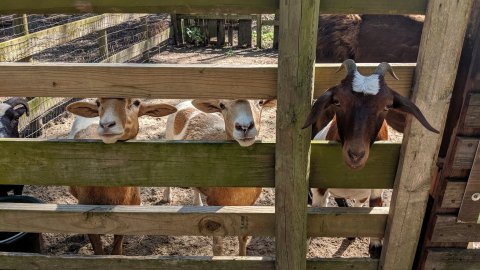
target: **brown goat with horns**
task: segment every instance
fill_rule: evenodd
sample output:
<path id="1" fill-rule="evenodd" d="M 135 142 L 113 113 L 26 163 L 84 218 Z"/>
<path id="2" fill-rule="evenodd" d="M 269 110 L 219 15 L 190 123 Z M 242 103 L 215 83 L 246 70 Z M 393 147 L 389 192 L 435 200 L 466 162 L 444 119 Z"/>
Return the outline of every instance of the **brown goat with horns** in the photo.
<path id="1" fill-rule="evenodd" d="M 305 123 L 304 128 L 313 124 L 312 139 L 319 140 L 335 140 L 342 144 L 343 159 L 348 167 L 352 169 L 360 169 L 364 167 L 369 156 L 370 147 L 375 141 L 388 139 L 387 123 L 392 119 L 396 126 L 404 128 L 401 124 L 404 118 L 394 120 L 403 113 L 411 114 L 426 128 L 432 132 L 439 133 L 428 122 L 418 107 L 407 98 L 403 97 L 388 87 L 383 76 L 387 70 L 394 78 L 398 79 L 390 65 L 384 62 L 378 65 L 374 73 L 368 76 L 360 74 L 354 61 L 350 59 L 343 62 L 339 70 L 343 68 L 347 69 L 347 75 L 340 84 L 329 89 L 315 101 L 312 110 Z M 326 206 L 329 195 L 339 198 L 355 199 L 355 206 L 360 206 L 369 200 L 369 206 L 382 206 L 382 190 L 348 189 L 328 189 L 312 188 L 312 206 Z M 381 239 L 371 239 L 369 251 L 372 257 L 378 257 L 381 249 Z"/>

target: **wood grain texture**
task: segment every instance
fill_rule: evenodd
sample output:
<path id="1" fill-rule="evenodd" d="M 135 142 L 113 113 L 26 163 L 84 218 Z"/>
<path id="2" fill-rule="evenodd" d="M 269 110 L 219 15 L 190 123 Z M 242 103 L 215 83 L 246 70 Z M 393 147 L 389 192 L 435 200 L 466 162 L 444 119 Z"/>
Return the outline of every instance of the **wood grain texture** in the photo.
<path id="1" fill-rule="evenodd" d="M 475 270 L 480 269 L 480 250 L 464 249 L 449 249 L 431 248 L 427 250 L 427 257 L 424 269 L 427 270 Z"/>
<path id="2" fill-rule="evenodd" d="M 480 242 L 480 224 L 464 223 L 457 223 L 457 215 L 437 215 L 437 219 L 436 222 L 431 239 L 432 242 Z"/>
<path id="3" fill-rule="evenodd" d="M 275 161 L 275 192 L 276 226 L 275 235 L 276 259 L 275 270 L 305 269 L 307 248 L 306 242 L 307 232 L 307 196 L 306 191 L 308 187 L 310 165 L 310 128 L 302 130 L 302 125 L 310 110 L 314 87 L 315 70 L 314 65 L 320 0 L 287 0 L 280 1 L 279 12 L 281 18 L 279 29 L 279 43 L 277 105 L 276 134 Z"/>
<path id="4" fill-rule="evenodd" d="M 38 270 L 63 269 L 78 269 L 101 270 L 108 269 L 123 270 L 156 269 L 183 270 L 203 270 L 207 269 L 212 270 L 222 270 L 226 269 L 237 270 L 243 269 L 256 270 L 271 270 L 275 269 L 274 258 L 268 257 L 260 257 L 250 256 L 246 257 L 230 256 L 219 256 L 215 257 L 205 256 L 194 256 L 190 257 L 182 256 L 117 256 L 113 255 L 109 256 L 50 256 L 34 254 L 20 253 L 12 253 L 0 252 L 0 259 L 2 262 L 0 269 Z M 377 268 L 378 260 L 366 258 L 327 258 L 323 259 L 308 260 L 306 270 L 313 270 L 322 269 L 337 270 L 374 270 Z"/>
<path id="5" fill-rule="evenodd" d="M 274 179 L 275 143 L 257 143 L 247 148 L 239 147 L 236 143 L 226 142 L 185 142 L 163 141 L 151 142 L 133 141 L 111 145 L 86 140 L 82 141 L 27 139 L 2 139 L 0 143 L 0 184 L 64 185 L 111 186 L 191 186 L 274 187 Z M 363 188 L 392 188 L 394 180 L 400 145 L 381 143 L 373 145 L 366 167 L 360 171 L 349 170 L 342 160 L 340 145 L 326 142 L 314 142 L 312 146 L 311 171 L 311 187 Z"/>
<path id="6" fill-rule="evenodd" d="M 78 38 L 110 27 L 115 26 L 127 21 L 136 19 L 146 15 L 144 14 L 103 14 L 84 19 L 49 28 L 0 43 L 0 62 L 4 62 L 17 61 L 28 56 L 38 53 L 42 51 L 65 43 Z"/>
<path id="7" fill-rule="evenodd" d="M 401 151 L 401 155 L 392 197 L 391 205 L 380 263 L 380 269 L 412 269 L 414 259 L 427 203 L 431 181 L 432 171 L 437 169 L 435 163 L 439 147 L 441 143 L 441 136 L 428 131 L 416 121 L 408 121 Z M 472 9 L 473 0 L 461 1 L 439 0 L 429 0 L 428 4 L 427 13 L 421 40 L 412 99 L 434 127 L 443 132 L 446 117 L 454 83 L 465 33 Z"/>
<path id="8" fill-rule="evenodd" d="M 477 147 L 477 151 L 475 157 L 470 173 L 467 184 L 458 216 L 457 222 L 468 223 L 480 223 L 479 219 L 480 215 L 480 142 Z M 478 199 L 474 200 L 474 195 Z"/>
<path id="9" fill-rule="evenodd" d="M 464 126 L 468 128 L 480 128 L 480 93 L 471 93 L 469 103 L 466 115 L 465 120 Z"/>
<path id="10" fill-rule="evenodd" d="M 277 97 L 277 70 L 276 65 L 246 65 L 233 67 L 229 65 L 204 65 L 132 64 L 70 64 L 60 63 L 50 64 L 0 63 L 0 96 L 95 97 L 100 95 L 107 97 L 139 97 L 173 99 L 210 98 L 255 98 L 262 99 Z M 323 94 L 325 90 L 339 83 L 344 76 L 336 71 L 340 64 L 317 64 L 315 74 L 315 97 Z M 394 64 L 393 68 L 401 79 L 397 81 L 387 76 L 386 80 L 390 87 L 406 97 L 410 96 L 412 78 L 415 64 Z M 359 64 L 359 71 L 366 73 L 373 71 L 376 64 Z M 249 78 L 241 81 L 237 78 Z"/>
<path id="11" fill-rule="evenodd" d="M 208 14 L 225 13 L 242 14 L 273 13 L 278 5 L 278 0 L 174 0 L 165 0 L 161 1 L 151 0 L 141 0 L 132 2 L 127 0 L 91 0 L 87 1 L 55 0 L 44 1 L 22 0 L 21 2 L 10 0 L 5 0 L 0 7 L 0 13 L 4 14 L 17 13 L 25 11 L 21 13 L 37 13 L 41 14 L 56 13 L 117 13 L 121 12 L 128 13 L 137 13 L 141 12 L 156 13 L 199 13 Z"/>
<path id="12" fill-rule="evenodd" d="M 327 14 L 350 14 L 354 13 L 369 14 L 425 14 L 427 4 L 428 0 L 404 0 L 400 1 L 382 0 L 377 0 L 373 1 L 367 0 L 344 0 L 340 1 L 336 0 L 322 0 L 320 6 L 320 13 Z"/>
<path id="13" fill-rule="evenodd" d="M 273 206 L 218 207 L 212 206 L 201 207 L 185 206 L 107 206 L 39 204 L 0 203 L 0 231 L 19 231 L 53 233 L 83 233 L 137 235 L 166 235 L 179 236 L 184 235 L 213 236 L 240 235 L 275 236 L 275 210 Z M 313 237 L 383 237 L 388 211 L 388 207 L 362 208 L 335 208 L 308 208 L 308 236 Z"/>
<path id="14" fill-rule="evenodd" d="M 448 181 L 443 198 L 441 205 L 441 208 L 460 208 L 467 183 L 466 182 Z"/>
<path id="15" fill-rule="evenodd" d="M 126 62 L 131 59 L 136 57 L 142 55 L 142 53 L 155 47 L 168 40 L 169 38 L 171 29 L 169 28 L 152 37 L 147 37 L 147 39 L 143 41 L 137 43 L 119 52 L 112 55 L 101 61 L 101 63 L 121 63 Z"/>
<path id="16" fill-rule="evenodd" d="M 31 0 L 24 0 L 20 2 L 13 0 L 3 0 L 0 9 L 0 13 L 6 14 L 17 13 L 39 13 L 43 14 L 52 13 L 71 13 L 90 12 L 94 13 L 115 12 L 137 12 L 160 13 L 192 13 L 215 14 L 273 14 L 278 7 L 278 0 L 262 0 L 258 1 L 250 0 L 245 1 L 235 0 L 182 0 L 178 1 L 170 0 L 165 0 L 160 2 L 153 0 L 144 0 L 132 2 L 125 0 L 120 1 L 116 0 L 91 0 L 87 2 L 81 2 L 69 0 L 53 0 L 40 2 Z M 400 1 L 378 0 L 323 0 L 320 6 L 321 13 L 342 13 L 347 14 L 352 13 L 375 14 L 424 14 L 426 7 L 426 0 L 406 0 Z"/>
<path id="17" fill-rule="evenodd" d="M 464 169 L 470 170 L 473 164 L 475 156 L 480 140 L 479 138 L 469 137 L 457 137 L 457 141 L 456 145 L 455 154 L 452 166 L 452 168 L 457 170 Z"/>

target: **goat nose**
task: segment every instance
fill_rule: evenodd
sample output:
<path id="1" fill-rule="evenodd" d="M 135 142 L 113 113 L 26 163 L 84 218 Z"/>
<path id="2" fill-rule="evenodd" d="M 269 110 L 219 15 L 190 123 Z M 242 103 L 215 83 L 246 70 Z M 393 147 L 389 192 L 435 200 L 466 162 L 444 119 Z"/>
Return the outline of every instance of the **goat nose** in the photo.
<path id="1" fill-rule="evenodd" d="M 115 121 L 110 121 L 106 122 L 100 122 L 100 126 L 105 129 L 113 127 L 117 124 L 116 123 Z"/>
<path id="2" fill-rule="evenodd" d="M 358 152 L 354 152 L 350 150 L 348 150 L 348 154 L 351 160 L 355 162 L 357 162 L 362 159 L 365 155 L 365 151 Z"/>
<path id="3" fill-rule="evenodd" d="M 255 125 L 253 121 L 251 121 L 251 122 L 247 124 L 242 124 L 244 125 L 237 123 L 235 123 L 235 129 L 239 131 L 243 131 L 245 133 L 254 128 Z"/>

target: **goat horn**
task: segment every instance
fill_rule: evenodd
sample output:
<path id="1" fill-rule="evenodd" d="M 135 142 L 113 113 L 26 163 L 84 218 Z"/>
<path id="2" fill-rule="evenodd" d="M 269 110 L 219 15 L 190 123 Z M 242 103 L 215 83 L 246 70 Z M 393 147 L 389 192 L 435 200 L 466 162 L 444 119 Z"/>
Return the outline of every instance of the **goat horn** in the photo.
<path id="1" fill-rule="evenodd" d="M 392 77 L 393 77 L 397 80 L 399 80 L 399 79 L 393 70 L 390 64 L 385 62 L 381 62 L 377 67 L 374 72 L 374 74 L 376 74 L 384 76 L 386 70 L 387 71 L 388 71 Z"/>
<path id="2" fill-rule="evenodd" d="M 336 72 L 337 73 L 343 69 L 344 68 L 346 69 L 347 73 L 347 74 L 351 74 L 350 73 L 357 70 L 357 67 L 355 61 L 351 59 L 346 59 L 341 65 Z"/>
<path id="3" fill-rule="evenodd" d="M 13 97 L 4 102 L 4 103 L 8 104 L 13 108 L 17 106 L 18 105 L 22 105 L 25 107 L 26 111 L 26 114 L 28 117 L 29 113 L 29 105 L 27 100 L 22 98 L 17 97 Z"/>

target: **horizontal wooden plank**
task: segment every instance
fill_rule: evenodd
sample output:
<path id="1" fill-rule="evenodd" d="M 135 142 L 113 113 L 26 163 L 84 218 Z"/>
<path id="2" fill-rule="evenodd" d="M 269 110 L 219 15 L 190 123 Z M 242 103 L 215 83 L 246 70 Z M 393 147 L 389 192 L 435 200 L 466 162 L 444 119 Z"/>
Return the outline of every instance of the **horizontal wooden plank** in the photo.
<path id="1" fill-rule="evenodd" d="M 455 151 L 454 160 L 452 166 L 453 169 L 466 169 L 468 170 L 472 168 L 473 163 L 475 156 L 480 140 L 479 138 L 467 137 L 457 137 L 456 149 Z"/>
<path id="2" fill-rule="evenodd" d="M 320 13 L 329 14 L 349 14 L 353 13 L 370 14 L 425 14 L 428 0 L 404 0 L 400 1 L 382 0 L 340 0 L 342 1 L 334 0 L 322 0 L 320 3 Z"/>
<path id="3" fill-rule="evenodd" d="M 0 68 L 0 96 L 94 97 L 98 96 L 109 97 L 138 97 L 172 99 L 209 98 L 275 98 L 277 89 L 277 65 L 181 65 L 159 64 L 89 64 L 45 63 L 39 64 L 17 63 L 1 63 Z M 336 73 L 339 64 L 317 64 L 315 75 L 315 97 L 319 96 L 327 89 L 339 83 L 346 75 L 342 72 Z M 393 67 L 401 80 L 397 81 L 387 76 L 387 82 L 391 88 L 405 96 L 410 96 L 411 85 L 415 64 L 394 64 Z M 377 64 L 359 64 L 360 72 L 372 72 Z"/>
<path id="4" fill-rule="evenodd" d="M 462 202 L 463 195 L 465 191 L 466 186 L 467 182 L 461 182 L 449 180 L 447 183 L 446 189 L 443 198 L 441 205 L 441 208 L 459 208 Z"/>
<path id="5" fill-rule="evenodd" d="M 480 269 L 480 250 L 466 249 L 436 249 L 432 248 L 427 250 L 427 258 L 423 269 L 428 270 L 476 270 Z"/>
<path id="6" fill-rule="evenodd" d="M 62 140 L 58 141 L 35 139 L 2 139 L 0 143 L 0 184 L 61 185 L 128 186 L 182 186 L 199 187 L 203 186 L 274 187 L 274 157 L 275 145 L 271 143 L 257 143 L 247 148 L 239 147 L 236 143 L 224 142 L 215 143 L 162 141 L 150 142 L 132 141 L 124 143 L 106 144 L 99 142 Z M 340 144 L 315 141 L 312 145 L 311 166 L 311 187 L 363 188 L 392 188 L 399 154 L 400 144 L 381 143 L 374 144 L 371 150 L 369 160 L 361 171 L 351 171 L 343 162 Z"/>
<path id="7" fill-rule="evenodd" d="M 2 0 L 2 6 L 0 6 L 0 13 L 7 14 L 15 13 L 19 14 L 26 13 L 39 13 L 43 14 L 52 13 L 71 13 L 90 12 L 94 13 L 123 12 L 127 13 L 132 12 L 139 12 L 160 13 L 164 12 L 173 13 L 243 14 L 272 14 L 279 8 L 278 0 L 247 0 L 243 1 L 237 0 L 166 0 L 162 1 L 148 0 L 144 0 L 132 2 L 125 0 L 120 1 L 114 0 L 91 0 L 87 2 L 82 2 L 65 0 L 45 1 L 40 2 L 31 0 L 24 0 L 20 1 L 10 0 Z M 347 14 L 352 13 L 375 14 L 425 14 L 427 0 L 405 0 L 401 1 L 381 0 L 322 0 L 320 6 L 320 12 L 329 14 L 332 13 L 342 13 Z"/>
<path id="8" fill-rule="evenodd" d="M 0 203 L 0 231 L 17 231 L 59 233 L 83 233 L 137 235 L 196 235 L 205 236 L 242 235 L 275 236 L 275 211 L 273 206 L 218 207 L 170 206 L 103 206 L 40 204 L 6 203 Z M 308 236 L 315 237 L 383 237 L 389 207 L 361 208 L 343 208 L 332 207 L 328 208 L 308 208 Z"/>
<path id="9" fill-rule="evenodd" d="M 457 223 L 457 216 L 453 215 L 437 215 L 437 217 L 432 236 L 431 241 L 434 242 L 480 242 L 480 224 L 464 223 Z"/>
<path id="10" fill-rule="evenodd" d="M 273 257 L 263 257 L 249 256 L 245 257 L 233 256 L 220 256 L 210 257 L 194 256 L 190 257 L 182 256 L 75 256 L 50 256 L 34 254 L 20 253 L 12 253 L 0 252 L 0 269 L 38 270 L 63 269 L 80 269 L 99 270 L 110 269 L 121 270 L 158 269 L 181 270 L 202 270 L 206 269 L 213 270 L 222 270 L 226 269 L 235 270 L 241 269 L 258 270 L 274 270 L 276 265 Z M 307 270 L 323 269 L 336 270 L 377 270 L 378 260 L 367 258 L 324 258 L 326 259 L 307 260 Z"/>
<path id="11" fill-rule="evenodd" d="M 160 33 L 143 41 L 137 43 L 113 55 L 112 55 L 101 61 L 101 63 L 119 63 L 126 62 L 131 59 L 141 55 L 142 53 L 155 47 L 168 40 L 170 35 L 170 27 Z"/>
<path id="12" fill-rule="evenodd" d="M 49 28 L 0 43 L 0 62 L 10 62 L 17 61 L 28 56 L 41 52 L 45 50 L 68 42 L 83 36 L 111 27 L 115 26 L 130 20 L 134 20 L 145 16 L 145 14 L 103 14 Z"/>
<path id="13" fill-rule="evenodd" d="M 278 6 L 278 0 L 178 0 L 139 0 L 135 1 L 123 0 L 89 0 L 89 2 L 65 0 L 43 1 L 24 0 L 20 1 L 8 0 L 2 0 L 2 4 L 0 7 L 0 14 L 9 14 L 36 13 L 40 14 L 55 13 L 136 13 L 140 12 L 157 13 L 192 13 L 217 14 L 215 13 L 241 14 L 274 13 Z"/>
<path id="14" fill-rule="evenodd" d="M 470 96 L 469 102 L 466 114 L 464 126 L 468 128 L 480 128 L 480 93 L 471 93 Z"/>

